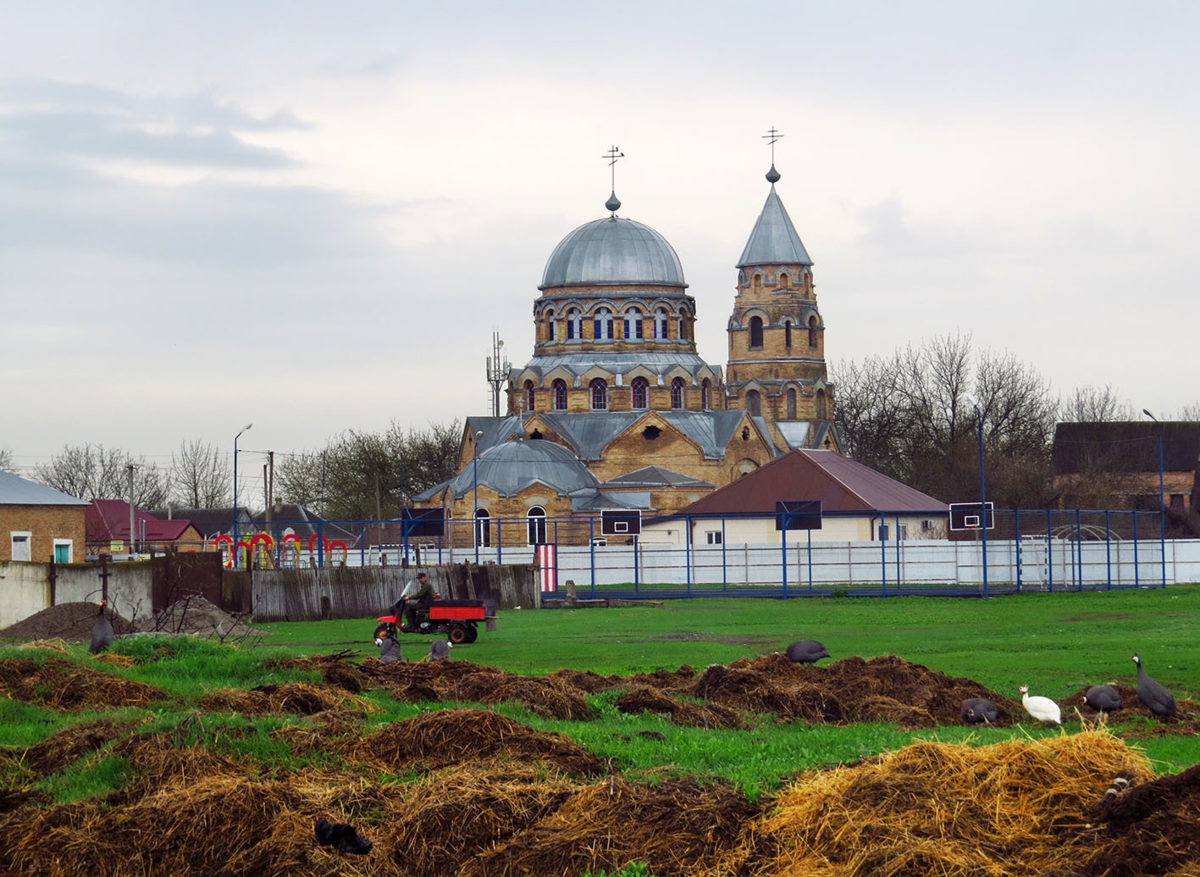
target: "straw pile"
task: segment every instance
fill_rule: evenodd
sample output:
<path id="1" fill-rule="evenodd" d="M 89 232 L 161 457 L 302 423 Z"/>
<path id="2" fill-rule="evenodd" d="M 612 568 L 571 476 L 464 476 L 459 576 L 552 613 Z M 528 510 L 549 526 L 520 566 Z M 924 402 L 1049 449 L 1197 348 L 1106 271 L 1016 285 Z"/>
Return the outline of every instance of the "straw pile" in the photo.
<path id="1" fill-rule="evenodd" d="M 1149 762 L 1105 731 L 1092 731 L 1044 740 L 1012 741 L 980 748 L 930 742 L 917 743 L 861 765 L 806 774 L 776 800 L 771 812 L 751 826 L 738 853 L 722 862 L 712 875 L 752 874 L 770 877 L 901 875 L 972 875 L 1002 877 L 1076 873 L 1082 849 L 1072 841 L 1086 822 L 1086 814 L 1103 796 L 1111 779 L 1119 773 L 1139 779 L 1150 777 Z"/>
<path id="2" fill-rule="evenodd" d="M 131 725 L 110 720 L 102 720 L 72 726 L 49 736 L 27 750 L 23 761 L 37 775 L 44 776 L 60 771 L 82 756 L 98 750 L 113 740 L 126 734 Z"/>
<path id="3" fill-rule="evenodd" d="M 50 657 L 40 666 L 36 661 L 21 659 L 0 660 L 0 694 L 21 702 L 62 710 L 98 709 L 148 705 L 152 700 L 166 698 L 165 693 L 148 685 L 118 677 L 59 658 Z"/>
<path id="4" fill-rule="evenodd" d="M 562 735 L 539 732 L 490 711 L 462 709 L 434 711 L 391 725 L 376 733 L 354 738 L 342 748 L 343 753 L 354 760 L 382 765 L 385 769 L 396 771 L 412 767 L 434 769 L 466 761 L 495 757 L 544 762 L 564 772 L 582 775 L 599 775 L 603 767 L 597 758 Z"/>
<path id="5" fill-rule="evenodd" d="M 462 877 L 515 877 L 535 874 L 550 877 L 618 870 L 633 861 L 644 861 L 657 877 L 692 874 L 713 864 L 736 843 L 742 825 L 756 814 L 756 809 L 740 794 L 724 786 L 699 787 L 689 780 L 673 780 L 651 787 L 613 778 L 579 790 L 551 815 L 533 827 L 478 855 L 457 873 Z"/>
<path id="6" fill-rule="evenodd" d="M 615 706 L 621 713 L 634 714 L 649 712 L 664 716 L 674 724 L 684 726 L 725 729 L 747 730 L 749 726 L 734 710 L 714 704 L 701 705 L 683 702 L 659 690 L 651 688 L 638 688 L 616 699 Z"/>
<path id="7" fill-rule="evenodd" d="M 236 689 L 219 689 L 206 692 L 200 699 L 201 708 L 210 712 L 237 712 L 247 715 L 261 716 L 270 714 L 293 713 L 308 715 L 329 711 L 377 712 L 378 708 L 353 695 L 340 690 L 331 691 L 321 687 L 304 683 L 286 683 L 260 686 L 250 690 Z"/>
<path id="8" fill-rule="evenodd" d="M 591 720 L 595 716 L 590 705 L 579 692 L 556 685 L 554 681 L 539 677 L 529 677 L 493 671 L 467 675 L 451 684 L 436 687 L 442 699 L 485 704 L 516 702 L 538 715 L 548 718 L 582 721 Z"/>

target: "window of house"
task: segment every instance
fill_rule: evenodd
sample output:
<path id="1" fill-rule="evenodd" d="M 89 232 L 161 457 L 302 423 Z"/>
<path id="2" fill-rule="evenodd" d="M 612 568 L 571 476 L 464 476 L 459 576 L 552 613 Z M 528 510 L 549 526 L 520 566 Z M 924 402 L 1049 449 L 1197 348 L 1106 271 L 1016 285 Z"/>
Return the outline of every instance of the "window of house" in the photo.
<path id="1" fill-rule="evenodd" d="M 749 390 L 746 394 L 746 409 L 751 415 L 756 416 L 761 415 L 761 395 L 759 391 L 755 390 Z"/>
<path id="2" fill-rule="evenodd" d="M 600 341 L 613 339 L 613 314 L 611 310 L 605 307 L 601 307 L 596 310 L 593 318 L 594 326 L 594 331 L 593 335 L 594 339 Z"/>
<path id="3" fill-rule="evenodd" d="M 811 349 L 816 349 L 818 346 L 818 321 L 815 316 L 811 316 L 808 321 L 808 344 Z"/>
<path id="4" fill-rule="evenodd" d="M 666 308 L 659 308 L 655 311 L 654 320 L 654 337 L 657 339 L 663 339 L 667 338 L 668 330 L 668 312 Z"/>
<path id="5" fill-rule="evenodd" d="M 475 513 L 475 543 L 476 547 L 490 547 L 490 513 L 485 509 L 478 509 Z"/>
<path id="6" fill-rule="evenodd" d="M 642 312 L 639 308 L 633 307 L 625 312 L 624 323 L 624 339 L 643 339 L 643 331 Z"/>
<path id="7" fill-rule="evenodd" d="M 592 410 L 607 410 L 607 384 L 605 380 L 600 378 L 596 378 L 590 382 L 591 402 L 591 406 Z"/>
<path id="8" fill-rule="evenodd" d="M 701 384 L 701 404 L 702 410 L 709 410 L 710 406 L 710 395 L 711 383 L 708 379 L 704 379 Z"/>
<path id="9" fill-rule="evenodd" d="M 532 381 L 526 380 L 524 384 L 526 399 L 526 410 L 531 412 L 535 410 L 535 396 L 534 385 Z"/>
<path id="10" fill-rule="evenodd" d="M 567 389 L 565 381 L 561 379 L 556 379 L 552 385 L 554 410 L 567 410 Z"/>
<path id="11" fill-rule="evenodd" d="M 566 315 L 566 336 L 567 340 L 579 340 L 582 336 L 582 321 L 581 312 L 577 309 L 570 309 Z"/>
<path id="12" fill-rule="evenodd" d="M 784 322 L 785 334 L 785 346 L 786 350 L 790 351 L 792 347 L 792 324 L 790 320 Z"/>
<path id="13" fill-rule="evenodd" d="M 32 560 L 31 547 L 31 531 L 14 531 L 10 533 L 11 557 L 12 561 L 24 562 L 28 562 Z"/>
<path id="14" fill-rule="evenodd" d="M 750 337 L 749 345 L 751 349 L 759 349 L 763 347 L 763 320 L 757 316 L 752 316 L 749 323 Z"/>
<path id="15" fill-rule="evenodd" d="M 671 387 L 671 407 L 674 409 L 680 409 L 684 407 L 684 380 L 678 377 L 672 380 Z"/>
<path id="16" fill-rule="evenodd" d="M 796 419 L 797 415 L 797 394 L 795 388 L 788 388 L 786 396 L 786 401 L 787 419 L 792 420 Z"/>
<path id="17" fill-rule="evenodd" d="M 55 563 L 71 563 L 73 555 L 73 541 L 69 539 L 59 539 L 57 538 L 53 540 L 54 559 Z"/>
<path id="18" fill-rule="evenodd" d="M 547 542 L 546 512 L 541 506 L 534 506 L 529 509 L 527 517 L 528 543 L 532 545 L 537 544 L 543 544 Z"/>
<path id="19" fill-rule="evenodd" d="M 647 378 L 642 377 L 633 378 L 631 385 L 632 405 L 632 409 L 644 409 L 648 408 L 648 390 L 649 386 Z"/>
<path id="20" fill-rule="evenodd" d="M 719 530 L 714 531 L 705 531 L 706 543 L 710 545 L 718 545 L 723 543 L 723 533 Z"/>

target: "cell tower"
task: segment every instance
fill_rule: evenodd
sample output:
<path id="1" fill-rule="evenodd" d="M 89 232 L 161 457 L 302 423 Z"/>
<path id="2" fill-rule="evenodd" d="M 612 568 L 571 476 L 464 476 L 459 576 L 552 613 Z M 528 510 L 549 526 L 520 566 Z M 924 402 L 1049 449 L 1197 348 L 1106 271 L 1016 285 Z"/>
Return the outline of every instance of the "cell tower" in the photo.
<path id="1" fill-rule="evenodd" d="M 498 331 L 493 331 L 492 343 L 493 347 L 493 354 L 486 359 L 486 378 L 490 387 L 493 416 L 499 417 L 501 412 L 500 402 L 503 383 L 506 379 L 511 365 L 506 358 L 502 358 L 501 353 L 504 343 L 499 337 Z"/>

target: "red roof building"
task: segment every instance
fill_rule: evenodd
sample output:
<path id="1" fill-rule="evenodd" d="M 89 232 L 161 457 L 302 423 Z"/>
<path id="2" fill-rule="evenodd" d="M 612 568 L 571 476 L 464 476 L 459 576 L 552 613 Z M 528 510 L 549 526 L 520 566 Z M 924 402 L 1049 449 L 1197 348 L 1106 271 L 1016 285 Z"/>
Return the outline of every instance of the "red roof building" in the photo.
<path id="1" fill-rule="evenodd" d="M 130 526 L 130 504 L 123 500 L 93 500 L 85 512 L 86 540 L 89 550 L 107 552 L 129 552 Z M 181 551 L 204 550 L 203 538 L 189 520 L 183 519 L 160 520 L 135 507 L 133 511 L 134 521 L 134 546 L 138 552 L 177 550 Z"/>

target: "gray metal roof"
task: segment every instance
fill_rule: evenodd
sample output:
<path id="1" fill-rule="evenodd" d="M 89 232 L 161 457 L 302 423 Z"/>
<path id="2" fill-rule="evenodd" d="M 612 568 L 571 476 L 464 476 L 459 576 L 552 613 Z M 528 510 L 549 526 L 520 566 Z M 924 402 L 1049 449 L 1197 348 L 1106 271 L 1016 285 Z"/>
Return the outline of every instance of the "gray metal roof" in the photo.
<path id="1" fill-rule="evenodd" d="M 596 511 L 604 509 L 615 509 L 620 508 L 650 510 L 655 510 L 651 503 L 651 496 L 649 492 L 600 493 L 596 492 L 573 500 L 572 509 L 576 512 Z"/>
<path id="2" fill-rule="evenodd" d="M 813 264 L 806 251 L 773 185 L 740 259 L 737 264 L 738 268 L 754 265 L 800 265 L 809 266 Z"/>
<path id="3" fill-rule="evenodd" d="M 710 488 L 714 486 L 711 482 L 689 476 L 656 466 L 648 466 L 611 479 L 603 484 L 607 487 L 617 485 L 628 487 L 706 487 Z"/>
<path id="4" fill-rule="evenodd" d="M 701 357 L 694 353 L 656 352 L 639 352 L 623 353 L 595 351 L 561 355 L 535 356 L 522 368 L 513 368 L 511 374 L 514 379 L 530 370 L 542 377 L 558 367 L 577 377 L 597 367 L 617 375 L 624 375 L 639 367 L 643 367 L 664 378 L 668 372 L 677 367 L 683 368 L 693 378 L 706 368 L 716 375 L 720 375 L 720 367 L 709 366 Z"/>
<path id="5" fill-rule="evenodd" d="M 806 447 L 806 441 L 809 435 L 811 423 L 807 421 L 779 421 L 774 424 L 791 449 Z"/>
<path id="6" fill-rule="evenodd" d="M 643 411 L 629 412 L 584 412 L 574 413 L 556 412 L 539 412 L 538 416 L 571 444 L 579 458 L 590 461 L 600 460 L 604 448 L 648 412 Z"/>
<path id="7" fill-rule="evenodd" d="M 548 260 L 540 288 L 568 286 L 618 285 L 653 285 L 686 286 L 682 266 L 674 249 L 658 232 L 640 223 L 614 216 L 593 221 L 574 230 L 559 243 Z"/>
<path id="8" fill-rule="evenodd" d="M 741 410 L 696 412 L 677 410 L 656 412 L 678 428 L 691 439 L 700 445 L 706 458 L 719 460 L 724 458 L 725 450 L 744 414 Z"/>
<path id="9" fill-rule="evenodd" d="M 534 483 L 543 484 L 561 495 L 598 486 L 599 481 L 570 450 L 553 442 L 542 440 L 505 441 L 481 451 L 477 460 L 467 464 L 450 482 L 451 491 L 457 499 L 474 491 L 477 466 L 478 484 L 487 486 L 502 496 L 512 496 Z"/>
<path id="10" fill-rule="evenodd" d="M 0 505 L 28 505 L 89 506 L 87 502 L 46 486 L 27 480 L 8 472 L 0 471 Z"/>

